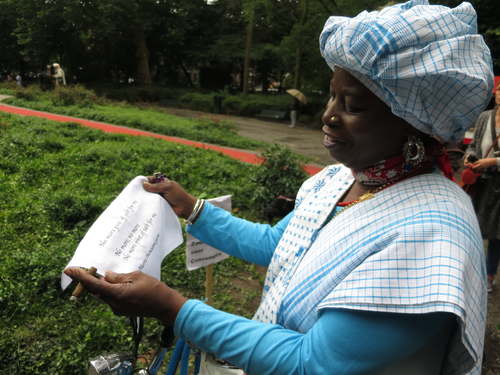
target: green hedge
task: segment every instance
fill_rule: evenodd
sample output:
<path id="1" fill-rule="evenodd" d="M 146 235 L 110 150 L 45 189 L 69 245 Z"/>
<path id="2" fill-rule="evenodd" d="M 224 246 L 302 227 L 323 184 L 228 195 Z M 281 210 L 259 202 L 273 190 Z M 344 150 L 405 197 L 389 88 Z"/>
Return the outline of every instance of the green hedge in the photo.
<path id="1" fill-rule="evenodd" d="M 14 95 L 17 85 L 16 86 L 15 82 L 0 82 L 0 94 L 7 95 Z"/>
<path id="2" fill-rule="evenodd" d="M 134 103 L 143 102 L 158 103 L 164 106 L 170 106 L 215 113 L 214 96 L 223 96 L 222 112 L 227 114 L 245 116 L 255 116 L 265 109 L 288 111 L 292 103 L 292 98 L 287 94 L 266 93 L 234 94 L 225 91 L 209 92 L 200 90 L 181 88 L 170 88 L 154 86 L 149 87 L 123 86 L 117 87 L 102 85 L 93 87 L 98 94 L 110 99 Z M 300 120 L 312 126 L 320 126 L 320 117 L 326 102 L 327 96 L 314 93 L 307 93 L 308 103 L 302 107 Z"/>
<path id="3" fill-rule="evenodd" d="M 264 110 L 277 110 L 288 111 L 292 103 L 292 97 L 285 93 L 279 94 L 270 93 L 236 94 L 221 91 L 215 92 L 208 92 L 200 90 L 190 90 L 183 88 L 171 88 L 155 86 L 143 87 L 124 85 L 118 87 L 110 85 L 91 86 L 92 91 L 87 90 L 83 98 L 93 97 L 92 102 L 102 104 L 104 100 L 134 104 L 141 103 L 152 103 L 167 107 L 176 107 L 207 112 L 217 112 L 214 101 L 214 96 L 223 96 L 222 113 L 233 115 L 254 117 Z M 34 86 L 28 88 L 18 89 L 13 85 L 0 85 L 0 93 L 11 94 L 15 92 L 18 98 L 31 101 L 46 100 L 57 106 L 76 105 L 80 107 L 89 107 L 90 100 L 78 100 L 78 96 L 85 92 L 84 87 L 77 86 L 69 101 L 54 96 L 54 93 L 48 92 L 43 93 Z M 320 117 L 326 102 L 326 96 L 313 93 L 307 93 L 308 103 L 300 108 L 300 121 L 314 127 L 321 127 Z M 73 88 L 63 88 L 62 94 L 70 95 Z M 98 95 L 101 99 L 96 99 L 94 95 Z"/>
<path id="4" fill-rule="evenodd" d="M 130 103 L 149 102 L 158 102 L 164 100 L 176 100 L 186 91 L 181 89 L 176 89 L 154 86 L 146 87 L 126 85 L 119 86 L 107 85 L 90 85 L 89 87 L 99 95 L 108 99 L 116 101 L 122 101 Z"/>

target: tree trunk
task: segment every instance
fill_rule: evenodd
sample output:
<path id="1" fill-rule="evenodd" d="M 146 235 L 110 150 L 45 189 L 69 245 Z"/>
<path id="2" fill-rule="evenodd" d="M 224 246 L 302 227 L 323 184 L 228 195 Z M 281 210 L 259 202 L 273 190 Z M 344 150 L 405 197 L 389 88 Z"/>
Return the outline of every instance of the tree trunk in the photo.
<path id="1" fill-rule="evenodd" d="M 250 58 L 253 35 L 254 24 L 255 10 L 255 0 L 252 0 L 251 6 L 249 8 L 249 15 L 246 33 L 245 52 L 244 61 L 243 84 L 243 92 L 244 94 L 248 93 L 249 89 L 249 80 Z"/>
<path id="2" fill-rule="evenodd" d="M 183 65 L 182 60 L 179 64 L 185 76 L 188 83 L 189 87 L 194 87 L 193 80 L 192 82 L 191 76 L 188 71 L 184 64 Z"/>
<path id="3" fill-rule="evenodd" d="M 296 56 L 294 74 L 294 82 L 293 87 L 299 90 L 300 90 L 301 78 L 301 68 L 302 52 L 302 48 L 300 44 L 296 51 Z"/>
<path id="4" fill-rule="evenodd" d="M 301 36 L 299 36 L 298 46 L 296 52 L 296 57 L 294 73 L 294 88 L 300 89 L 301 83 L 301 76 L 302 54 L 302 45 Z M 308 0 L 301 0 L 302 6 L 302 12 L 300 20 L 300 28 L 303 29 L 307 20 L 308 12 Z"/>
<path id="5" fill-rule="evenodd" d="M 150 86 L 152 82 L 151 79 L 151 74 L 149 64 L 149 51 L 147 46 L 145 34 L 143 26 L 139 25 L 136 29 L 134 35 L 134 40 L 136 49 L 136 53 L 137 73 L 136 82 L 140 85 Z"/>

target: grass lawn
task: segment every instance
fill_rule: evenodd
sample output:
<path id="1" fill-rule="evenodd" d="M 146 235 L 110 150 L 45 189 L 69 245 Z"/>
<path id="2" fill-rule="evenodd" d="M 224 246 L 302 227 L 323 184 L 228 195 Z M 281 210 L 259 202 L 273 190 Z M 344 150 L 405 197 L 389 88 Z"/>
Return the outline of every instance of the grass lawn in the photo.
<path id="1" fill-rule="evenodd" d="M 163 111 L 149 108 L 143 108 L 123 103 L 109 101 L 97 98 L 86 99 L 83 105 L 75 99 L 76 103 L 61 105 L 60 92 L 44 93 L 34 88 L 12 91 L 3 91 L 19 96 L 5 100 L 5 103 L 27 108 L 72 116 L 145 130 L 171 136 L 175 136 L 203 142 L 238 148 L 255 150 L 264 149 L 268 144 L 248 139 L 237 135 L 235 128 L 231 124 L 203 119 L 189 119 L 167 114 Z M 71 90 L 78 93 L 78 89 L 68 89 L 69 95 L 75 95 Z"/>
<path id="2" fill-rule="evenodd" d="M 71 257 L 78 243 L 94 220 L 133 177 L 161 170 L 182 184 L 193 194 L 204 197 L 232 194 L 240 216 L 253 217 L 250 201 L 255 186 L 250 177 L 257 167 L 238 162 L 213 152 L 169 143 L 160 140 L 107 134 L 73 124 L 57 124 L 37 119 L 0 115 L 0 272 L 2 279 L 0 286 L 0 331 L 0 374 L 85 374 L 88 358 L 105 352 L 130 350 L 131 337 L 127 320 L 113 315 L 110 309 L 88 296 L 77 307 L 68 301 L 68 295 L 61 292 L 59 286 L 60 273 Z M 215 266 L 215 307 L 250 317 L 259 299 L 260 274 L 255 267 L 235 259 L 228 259 Z M 162 267 L 162 279 L 189 297 L 203 297 L 203 270 L 186 272 L 182 246 L 166 258 Z M 161 328 L 153 320 L 147 322 L 143 350 L 157 347 Z"/>

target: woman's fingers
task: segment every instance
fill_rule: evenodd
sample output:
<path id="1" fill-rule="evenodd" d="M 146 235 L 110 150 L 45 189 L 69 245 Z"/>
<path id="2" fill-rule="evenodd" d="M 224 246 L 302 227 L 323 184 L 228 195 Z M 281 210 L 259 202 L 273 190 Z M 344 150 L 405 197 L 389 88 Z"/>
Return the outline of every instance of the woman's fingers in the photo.
<path id="1" fill-rule="evenodd" d="M 64 270 L 65 274 L 72 278 L 72 279 L 82 283 L 86 290 L 87 290 L 91 293 L 104 297 L 110 296 L 114 294 L 114 290 L 111 284 L 104 280 L 105 279 L 95 277 L 91 275 L 86 271 L 80 268 L 72 267 Z"/>
<path id="2" fill-rule="evenodd" d="M 79 268 L 68 268 L 64 272 L 73 279 L 82 283 L 85 288 L 111 307 L 114 313 L 118 315 L 137 316 L 148 316 L 157 318 L 164 324 L 169 325 L 174 322 L 178 312 L 187 299 L 160 281 L 142 272 L 136 271 L 130 273 L 122 274 L 108 271 L 104 278 L 99 279 L 90 275 L 85 271 Z"/>
<path id="3" fill-rule="evenodd" d="M 161 182 L 152 182 L 149 180 L 143 183 L 143 186 L 146 191 L 154 193 L 164 193 L 168 191 L 168 190 L 171 186 L 172 185 L 170 180 L 165 180 Z"/>
<path id="4" fill-rule="evenodd" d="M 161 182 L 152 183 L 151 181 L 152 177 L 148 177 L 148 181 L 143 182 L 143 186 L 146 191 L 153 193 L 158 193 L 162 195 L 164 199 L 166 199 L 172 207 L 175 213 L 179 216 L 185 218 L 189 217 L 192 211 L 196 201 L 196 198 L 185 191 L 181 185 L 174 181 L 166 179 Z"/>

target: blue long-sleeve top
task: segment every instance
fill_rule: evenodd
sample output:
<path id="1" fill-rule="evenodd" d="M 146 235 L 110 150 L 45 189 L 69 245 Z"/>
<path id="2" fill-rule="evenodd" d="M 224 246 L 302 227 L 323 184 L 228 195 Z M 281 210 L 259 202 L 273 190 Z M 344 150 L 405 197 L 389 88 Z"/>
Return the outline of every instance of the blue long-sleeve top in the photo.
<path id="1" fill-rule="evenodd" d="M 431 365 L 422 363 L 422 374 L 439 373 L 440 365 L 454 322 L 453 314 L 444 313 L 420 314 L 398 314 L 339 309 L 328 309 L 321 311 L 318 320 L 308 332 L 300 333 L 278 325 L 263 323 L 222 312 L 195 300 L 188 300 L 180 310 L 175 323 L 175 332 L 201 349 L 240 367 L 250 374 L 342 374 L 349 375 L 373 373 L 409 358 L 432 346 L 434 354 Z M 188 231 L 197 238 L 229 254 L 260 265 L 268 265 L 274 250 L 293 213 L 287 216 L 274 226 L 253 223 L 235 217 L 225 211 L 207 203 L 195 224 L 188 227 Z"/>

